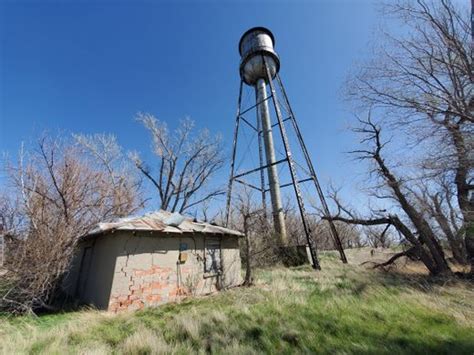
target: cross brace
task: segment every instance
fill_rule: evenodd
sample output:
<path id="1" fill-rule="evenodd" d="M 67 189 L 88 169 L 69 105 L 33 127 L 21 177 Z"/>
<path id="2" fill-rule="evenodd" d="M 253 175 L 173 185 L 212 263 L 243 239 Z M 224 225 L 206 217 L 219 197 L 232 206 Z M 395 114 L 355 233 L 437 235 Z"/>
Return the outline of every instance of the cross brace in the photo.
<path id="1" fill-rule="evenodd" d="M 255 172 L 260 171 L 274 165 L 276 165 L 287 161 L 287 158 L 284 158 L 273 163 L 262 166 L 258 168 L 253 169 L 239 174 L 232 177 L 231 176 L 231 180 L 235 180 L 241 177 Z"/>

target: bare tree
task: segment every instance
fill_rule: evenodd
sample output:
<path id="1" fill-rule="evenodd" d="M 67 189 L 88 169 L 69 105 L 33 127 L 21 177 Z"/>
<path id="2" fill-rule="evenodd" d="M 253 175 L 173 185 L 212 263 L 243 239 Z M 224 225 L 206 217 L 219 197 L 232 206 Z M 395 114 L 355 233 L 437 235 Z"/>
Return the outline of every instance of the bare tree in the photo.
<path id="1" fill-rule="evenodd" d="M 330 228 L 329 222 L 323 218 L 326 214 L 320 206 L 314 201 L 310 202 L 316 212 L 314 214 L 310 214 L 308 219 L 314 234 L 315 243 L 320 250 L 337 250 L 334 238 Z M 333 221 L 334 225 L 338 233 L 342 245 L 344 249 L 349 248 L 359 248 L 365 245 L 365 242 L 362 238 L 360 231 L 357 226 L 349 225 L 345 223 L 341 223 L 340 221 Z M 337 195 L 338 191 L 334 186 L 330 186 L 331 195 Z M 301 236 L 304 232 L 301 228 L 301 223 L 298 223 Z"/>
<path id="2" fill-rule="evenodd" d="M 212 186 L 209 182 L 223 165 L 224 161 L 223 151 L 220 137 L 212 135 L 205 129 L 193 135 L 194 123 L 188 119 L 182 120 L 179 128 L 170 133 L 165 123 L 161 122 L 151 115 L 146 114 L 138 114 L 137 118 L 151 134 L 153 147 L 153 152 L 157 158 L 156 168 L 153 172 L 151 166 L 142 161 L 137 153 L 132 153 L 130 156 L 138 169 L 157 191 L 160 203 L 160 208 L 173 212 L 183 212 L 187 210 L 224 193 L 221 187 Z"/>
<path id="3" fill-rule="evenodd" d="M 384 226 L 374 226 L 367 229 L 366 237 L 369 244 L 373 248 L 389 248 L 392 243 L 392 238 L 389 230 L 391 225 L 388 224 Z"/>
<path id="4" fill-rule="evenodd" d="M 238 217 L 241 222 L 244 235 L 245 236 L 244 252 L 245 270 L 244 285 L 249 286 L 253 284 L 253 280 L 252 271 L 254 262 L 253 258 L 253 254 L 255 251 L 253 247 L 254 244 L 251 239 L 257 237 L 256 232 L 259 228 L 257 226 L 263 222 L 262 218 L 263 216 L 261 207 L 260 209 L 255 208 L 253 201 L 251 192 L 243 188 L 237 196 L 235 204 L 236 204 L 235 209 L 238 213 Z"/>
<path id="5" fill-rule="evenodd" d="M 40 139 L 36 149 L 27 152 L 22 149 L 18 163 L 7 165 L 11 195 L 18 201 L 14 211 L 16 223 L 10 224 L 11 228 L 9 234 L 14 241 L 14 248 L 9 248 L 6 266 L 7 272 L 3 277 L 0 298 L 0 309 L 15 312 L 29 312 L 38 307 L 50 307 L 74 254 L 76 245 L 80 237 L 88 233 L 98 222 L 134 212 L 139 206 L 135 204 L 136 199 L 129 190 L 126 197 L 116 197 L 117 193 L 108 173 L 101 169 L 83 157 L 77 146 L 64 141 L 45 137 Z"/>
<path id="6" fill-rule="evenodd" d="M 467 264 L 467 258 L 463 238 L 463 230 L 461 229 L 462 217 L 459 216 L 459 209 L 454 207 L 455 201 L 455 194 L 452 190 L 452 186 L 444 179 L 440 179 L 435 185 L 432 180 L 428 183 L 423 181 L 416 185 L 416 189 L 411 190 L 420 209 L 426 214 L 427 218 L 431 219 L 438 233 L 443 236 L 447 241 L 450 249 L 453 255 L 454 260 L 460 264 Z M 429 186 L 430 183 L 435 186 Z"/>
<path id="7" fill-rule="evenodd" d="M 361 218 L 343 205 L 336 195 L 331 196 L 339 211 L 332 218 L 336 220 L 351 224 L 357 224 L 367 226 L 390 225 L 396 228 L 412 246 L 411 250 L 398 254 L 402 256 L 414 252 L 433 275 L 450 274 L 451 270 L 447 264 L 444 252 L 431 225 L 424 215 L 413 203 L 414 198 L 406 187 L 406 181 L 395 174 L 387 163 L 383 155 L 383 148 L 387 145 L 381 139 L 381 128 L 371 121 L 370 117 L 365 121 L 360 120 L 360 127 L 354 130 L 363 135 L 362 142 L 370 146 L 366 149 L 354 151 L 359 160 L 369 160 L 373 165 L 372 173 L 376 175 L 381 182 L 377 189 L 383 191 L 374 191 L 374 196 L 385 199 L 389 199 L 396 203 L 396 208 L 403 214 L 402 218 L 395 214 L 386 214 L 381 211 L 373 211 L 373 215 L 368 218 Z"/>
<path id="8" fill-rule="evenodd" d="M 115 214 L 120 217 L 124 217 L 139 207 L 143 207 L 145 201 L 142 196 L 141 191 L 141 181 L 130 164 L 130 160 L 125 158 L 115 136 L 110 134 L 96 134 L 90 135 L 74 134 L 73 137 L 85 154 L 87 159 L 93 164 L 103 170 L 108 182 L 111 183 L 111 190 L 114 200 L 112 204 L 117 208 Z"/>
<path id="9" fill-rule="evenodd" d="M 338 232 L 342 245 L 344 249 L 357 248 L 364 246 L 364 242 L 361 235 L 359 228 L 355 226 L 351 226 L 344 223 L 338 222 L 337 221 L 334 223 Z M 336 246 L 334 245 L 334 241 L 329 229 L 329 223 L 322 221 L 318 224 L 323 226 L 325 234 L 327 235 L 326 239 L 330 240 L 331 245 L 330 249 L 337 250 Z"/>
<path id="10" fill-rule="evenodd" d="M 8 251 L 16 248 L 17 241 L 15 233 L 24 223 L 24 217 L 18 212 L 19 200 L 14 194 L 6 190 L 4 190 L 0 192 L 0 235 L 2 238 L 3 244 L 3 248 L 1 248 L 0 253 L 4 253 L 0 257 L 2 259 L 2 263 L 0 263 L 0 268 L 7 263 L 10 256 Z M 0 281 L 0 288 L 2 286 Z"/>
<path id="11" fill-rule="evenodd" d="M 242 231 L 245 235 L 244 245 L 241 245 L 241 253 L 246 269 L 249 269 L 246 280 L 251 280 L 251 270 L 256 267 L 264 267 L 274 265 L 282 261 L 281 251 L 275 242 L 277 239 L 267 215 L 259 202 L 248 188 L 243 187 L 235 192 L 234 206 L 231 210 L 229 223 L 229 227 Z M 225 212 L 221 211 L 220 221 L 225 221 Z"/>
<path id="12" fill-rule="evenodd" d="M 386 7 L 388 16 L 395 16 L 408 30 L 402 35 L 394 36 L 386 34 L 383 41 L 384 44 L 376 54 L 375 58 L 350 79 L 348 87 L 348 97 L 365 108 L 369 107 L 381 113 L 391 128 L 408 137 L 411 144 L 418 145 L 423 154 L 420 158 L 420 167 L 427 176 L 443 175 L 449 178 L 449 182 L 455 189 L 456 202 L 463 218 L 462 232 L 468 257 L 474 273 L 474 198 L 470 197 L 474 188 L 473 177 L 473 153 L 474 119 L 472 31 L 470 27 L 470 12 L 467 6 L 460 5 L 456 6 L 448 0 L 429 1 L 417 0 L 391 3 Z"/>
<path id="13" fill-rule="evenodd" d="M 13 195 L 15 194 L 9 193 L 7 191 L 3 191 L 0 195 L 0 231 L 7 235 L 13 231 L 18 230 L 19 226 L 22 225 L 23 221 L 22 216 L 18 212 L 18 207 L 19 203 L 18 198 Z"/>

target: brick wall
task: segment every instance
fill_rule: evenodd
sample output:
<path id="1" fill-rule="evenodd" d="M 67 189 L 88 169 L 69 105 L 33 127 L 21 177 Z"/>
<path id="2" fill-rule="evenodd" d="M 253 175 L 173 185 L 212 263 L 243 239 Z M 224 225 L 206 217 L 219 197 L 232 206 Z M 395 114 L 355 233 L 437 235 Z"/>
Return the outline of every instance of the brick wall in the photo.
<path id="1" fill-rule="evenodd" d="M 127 249 L 129 253 L 118 260 L 111 294 L 108 309 L 113 312 L 118 312 L 126 310 L 136 310 L 151 306 L 155 306 L 170 302 L 175 302 L 187 296 L 207 294 L 216 291 L 217 276 L 204 275 L 203 252 L 201 238 L 190 240 L 183 238 L 164 239 L 160 238 L 149 238 L 145 239 L 136 237 L 127 243 Z M 186 251 L 188 258 L 183 264 L 178 262 L 180 252 L 178 246 L 183 241 L 193 245 L 192 249 Z M 149 243 L 157 243 L 162 248 L 166 245 L 166 252 L 161 250 L 151 253 L 143 253 L 139 251 L 154 249 Z"/>
<path id="2" fill-rule="evenodd" d="M 135 233 L 124 231 L 119 231 L 96 239 L 81 247 L 91 247 L 93 251 L 88 273 L 80 272 L 80 253 L 69 274 L 64 286 L 68 293 L 78 298 L 83 303 L 115 312 L 140 309 L 147 306 L 153 306 L 176 301 L 188 296 L 208 294 L 216 291 L 218 282 L 224 287 L 236 286 L 241 282 L 240 269 L 240 257 L 237 238 L 226 238 L 222 244 L 222 260 L 223 274 L 218 277 L 204 273 L 204 239 L 202 235 L 163 236 L 156 233 Z M 180 260 L 180 251 L 183 245 L 187 245 L 187 260 Z M 82 286 L 80 274 L 84 276 L 86 281 Z"/>
<path id="3" fill-rule="evenodd" d="M 109 306 L 109 310 L 115 312 L 125 310 L 137 310 L 147 306 L 154 306 L 169 302 L 178 300 L 180 297 L 188 295 L 189 291 L 183 286 L 179 286 L 177 272 L 171 268 L 167 267 L 154 266 L 148 270 L 138 269 L 134 269 L 129 275 L 129 292 L 126 294 L 116 294 L 111 296 Z M 185 273 L 190 273 L 190 270 L 185 270 Z"/>

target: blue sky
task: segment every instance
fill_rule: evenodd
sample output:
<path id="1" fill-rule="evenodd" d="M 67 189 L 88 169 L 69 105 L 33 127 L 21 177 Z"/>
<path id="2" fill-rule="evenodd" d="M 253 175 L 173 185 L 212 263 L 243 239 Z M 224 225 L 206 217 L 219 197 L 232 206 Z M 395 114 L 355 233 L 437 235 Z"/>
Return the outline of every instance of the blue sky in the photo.
<path id="1" fill-rule="evenodd" d="M 343 82 L 349 73 L 352 65 L 366 57 L 379 22 L 374 0 L 328 1 L 275 1 L 271 2 L 223 1 L 168 2 L 152 1 L 29 1 L 3 1 L 0 5 L 0 151 L 15 155 L 22 141 L 29 141 L 44 130 L 89 133 L 113 133 L 127 150 L 149 151 L 149 141 L 145 131 L 133 118 L 138 111 L 150 112 L 173 127 L 185 116 L 190 116 L 197 124 L 223 136 L 226 147 L 230 152 L 239 83 L 238 67 L 239 59 L 237 45 L 242 33 L 252 26 L 265 26 L 272 30 L 276 39 L 276 49 L 281 58 L 281 75 L 317 170 L 325 187 L 331 181 L 338 185 L 345 185 L 349 193 L 356 188 L 355 182 L 363 170 L 344 153 L 355 145 L 357 139 L 345 129 L 352 116 L 340 93 Z M 227 179 L 227 166 L 219 180 Z"/>

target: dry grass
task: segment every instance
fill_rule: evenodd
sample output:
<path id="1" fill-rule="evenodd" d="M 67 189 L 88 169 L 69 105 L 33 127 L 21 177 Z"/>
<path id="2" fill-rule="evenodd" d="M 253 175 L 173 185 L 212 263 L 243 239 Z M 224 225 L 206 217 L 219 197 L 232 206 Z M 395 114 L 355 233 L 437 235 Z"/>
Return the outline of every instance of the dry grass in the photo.
<path id="1" fill-rule="evenodd" d="M 349 252 L 350 266 L 341 265 L 333 253 L 325 253 L 322 258 L 323 271 L 315 272 L 307 267 L 289 269 L 279 268 L 258 271 L 255 287 L 233 289 L 211 297 L 190 300 L 176 305 L 169 305 L 137 312 L 117 315 L 94 311 L 86 311 L 44 316 L 38 318 L 24 317 L 4 320 L 0 325 L 0 353 L 56 353 L 101 354 L 116 353 L 139 354 L 188 353 L 216 352 L 221 353 L 327 353 L 461 353 L 472 354 L 474 350 L 474 291 L 471 282 L 456 280 L 430 280 L 422 273 L 416 273 L 410 268 L 401 267 L 391 272 L 373 271 L 357 265 L 371 254 L 366 250 Z"/>

